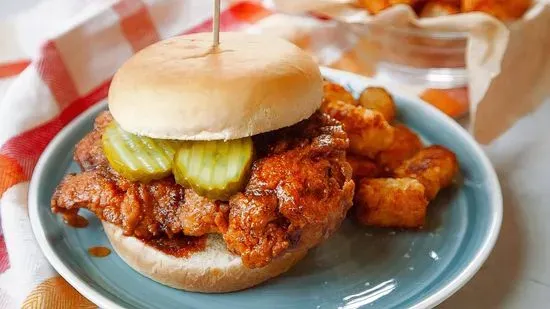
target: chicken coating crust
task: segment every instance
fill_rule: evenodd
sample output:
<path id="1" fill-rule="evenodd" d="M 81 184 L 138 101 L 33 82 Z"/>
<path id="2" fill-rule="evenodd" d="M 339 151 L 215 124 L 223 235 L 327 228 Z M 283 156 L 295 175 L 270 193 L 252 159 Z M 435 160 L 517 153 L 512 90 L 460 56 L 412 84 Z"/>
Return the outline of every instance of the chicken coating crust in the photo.
<path id="1" fill-rule="evenodd" d="M 390 178 L 381 178 L 379 179 L 365 179 L 359 182 L 355 198 L 356 216 L 359 222 L 365 225 L 383 227 L 418 228 L 422 227 L 425 222 L 426 212 L 429 201 L 425 197 L 424 187 L 418 180 L 411 178 L 394 179 Z"/>
<path id="2" fill-rule="evenodd" d="M 324 101 L 322 105 L 321 110 L 342 123 L 349 139 L 349 151 L 354 154 L 364 156 L 373 159 L 379 152 L 388 148 L 394 140 L 394 128 L 384 119 L 383 115 L 378 112 L 366 109 L 360 106 L 355 106 L 338 101 Z"/>
<path id="3" fill-rule="evenodd" d="M 245 191 L 232 197 L 229 203 L 213 201 L 200 196 L 192 190 L 176 184 L 172 176 L 146 183 L 131 182 L 118 175 L 109 165 L 102 150 L 101 135 L 106 123 L 113 121 L 107 113 L 98 117 L 95 128 L 77 147 L 75 158 L 85 171 L 76 175 L 68 175 L 57 188 L 51 202 L 52 211 L 70 218 L 76 216 L 79 208 L 87 208 L 103 220 L 116 224 L 124 230 L 125 235 L 143 238 L 171 237 L 175 234 L 198 236 L 210 233 L 222 233 L 230 251 L 241 255 L 246 266 L 254 268 L 264 266 L 285 251 L 297 247 L 309 249 L 330 235 L 341 223 L 352 204 L 354 184 L 351 178 L 351 169 L 345 158 L 348 140 L 341 124 L 328 116 L 318 112 L 309 118 L 291 127 L 255 136 L 254 141 L 258 158 L 253 164 L 250 178 Z"/>
<path id="4" fill-rule="evenodd" d="M 339 227 L 352 203 L 354 184 L 351 180 L 351 169 L 344 156 L 348 141 L 345 133 L 337 122 L 324 114 L 317 113 L 309 123 L 301 123 L 274 135 L 269 134 L 257 143 L 267 145 L 268 154 L 254 163 L 250 180 L 244 192 L 236 194 L 230 201 L 229 229 L 223 236 L 230 250 L 241 255 L 244 262 L 253 267 L 264 266 L 286 249 L 296 247 L 309 249 L 328 237 Z M 288 136 L 281 139 L 276 136 Z M 318 122 L 322 125 L 311 125 Z M 272 138 L 278 139 L 273 143 Z"/>
<path id="5" fill-rule="evenodd" d="M 365 108 L 379 112 L 383 115 L 385 120 L 389 122 L 393 122 L 395 120 L 397 111 L 395 104 L 392 97 L 384 88 L 376 87 L 367 87 L 361 94 L 358 100 L 359 105 L 363 106 Z"/>
<path id="6" fill-rule="evenodd" d="M 338 84 L 327 81 L 325 81 L 323 85 L 324 95 L 324 101 L 332 102 L 335 101 L 339 101 L 353 105 L 357 105 L 356 101 L 352 94 L 345 89 L 345 88 Z"/>
<path id="7" fill-rule="evenodd" d="M 219 232 L 227 228 L 228 205 L 220 202 L 214 202 L 200 196 L 191 189 L 186 189 L 175 183 L 173 177 L 153 181 L 147 184 L 128 181 L 108 167 L 98 166 L 82 173 L 73 175 L 68 175 L 58 187 L 52 198 L 51 206 L 54 213 L 63 213 L 66 216 L 75 216 L 79 208 L 87 208 L 102 220 L 112 223 L 121 227 L 126 235 L 146 239 L 166 235 L 170 237 L 175 234 L 182 233 L 189 236 L 199 236 L 209 233 Z"/>
<path id="8" fill-rule="evenodd" d="M 404 125 L 400 124 L 394 126 L 394 139 L 391 145 L 386 149 L 380 152 L 376 157 L 376 163 L 384 167 L 387 172 L 391 172 L 402 164 L 405 160 L 410 158 L 423 148 L 423 144 L 417 134 L 416 134 Z"/>
<path id="9" fill-rule="evenodd" d="M 94 129 L 83 138 L 76 146 L 73 158 L 80 166 L 82 170 L 87 170 L 96 166 L 103 165 L 108 165 L 107 160 L 103 152 L 103 148 L 100 142 L 102 133 L 106 126 L 112 122 L 113 118 L 109 112 L 106 111 L 99 114 L 96 118 L 94 124 Z"/>
<path id="10" fill-rule="evenodd" d="M 430 200 L 434 199 L 440 189 L 444 188 L 450 185 L 459 168 L 458 162 L 455 154 L 444 147 L 438 145 L 434 145 L 423 149 L 416 153 L 417 154 L 405 161 L 394 171 L 394 176 L 400 178 L 414 178 L 424 185 L 427 199 Z"/>

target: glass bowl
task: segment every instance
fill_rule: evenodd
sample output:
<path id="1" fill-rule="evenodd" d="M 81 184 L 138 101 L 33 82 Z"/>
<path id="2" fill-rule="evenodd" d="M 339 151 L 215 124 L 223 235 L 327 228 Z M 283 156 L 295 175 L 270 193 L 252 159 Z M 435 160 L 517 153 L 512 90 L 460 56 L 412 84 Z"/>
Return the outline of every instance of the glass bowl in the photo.
<path id="1" fill-rule="evenodd" d="M 431 88 L 446 89 L 466 86 L 468 79 L 466 68 L 467 33 L 463 32 L 443 31 L 435 31 L 409 27 L 389 25 L 365 25 L 353 24 L 351 29 L 360 39 L 362 44 L 367 44 L 370 53 L 375 60 L 377 78 L 390 79 L 413 85 L 421 85 Z"/>

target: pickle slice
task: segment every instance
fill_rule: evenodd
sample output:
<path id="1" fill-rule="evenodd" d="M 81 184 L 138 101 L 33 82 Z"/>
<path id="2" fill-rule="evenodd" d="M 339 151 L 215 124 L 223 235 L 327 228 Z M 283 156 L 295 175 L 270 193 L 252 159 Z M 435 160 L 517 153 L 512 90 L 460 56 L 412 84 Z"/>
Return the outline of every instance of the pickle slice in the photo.
<path id="1" fill-rule="evenodd" d="M 239 191 L 245 186 L 253 158 L 254 153 L 252 138 L 243 138 L 241 139 L 226 141 L 205 141 L 187 142 L 180 147 L 175 156 L 173 172 L 177 183 L 192 188 L 199 194 L 208 198 L 218 200 L 228 200 L 230 196 Z"/>
<path id="2" fill-rule="evenodd" d="M 182 142 L 154 139 L 148 137 L 138 136 L 124 131 L 120 126 L 113 122 L 106 127 L 102 137 L 102 141 L 105 154 L 112 168 L 125 178 L 132 181 L 148 182 L 155 179 L 163 178 L 171 174 L 174 155 Z"/>

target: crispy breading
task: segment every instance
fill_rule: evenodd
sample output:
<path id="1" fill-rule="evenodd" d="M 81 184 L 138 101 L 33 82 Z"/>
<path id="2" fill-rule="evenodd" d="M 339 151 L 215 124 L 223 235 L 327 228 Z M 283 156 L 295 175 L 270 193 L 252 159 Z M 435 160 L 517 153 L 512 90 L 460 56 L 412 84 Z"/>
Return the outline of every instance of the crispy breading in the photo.
<path id="1" fill-rule="evenodd" d="M 76 145 L 73 158 L 80 166 L 83 171 L 99 165 L 107 165 L 107 160 L 103 152 L 102 142 L 100 142 L 102 133 L 105 127 L 113 121 L 111 114 L 106 111 L 99 114 L 94 121 L 94 129 L 89 133 Z"/>
<path id="2" fill-rule="evenodd" d="M 391 122 L 395 121 L 396 113 L 396 107 L 392 97 L 384 88 L 376 87 L 367 87 L 361 94 L 358 100 L 359 105 L 372 110 L 380 112 L 384 117 L 386 121 Z"/>
<path id="3" fill-rule="evenodd" d="M 239 254 L 246 265 L 253 267 L 264 266 L 286 249 L 297 246 L 301 248 L 311 248 L 330 235 L 338 228 L 352 204 L 354 184 L 351 178 L 351 169 L 345 160 L 345 151 L 347 147 L 347 138 L 339 123 L 324 114 L 316 113 L 309 120 L 274 133 L 267 133 L 262 142 L 267 144 L 268 154 L 254 162 L 250 179 L 244 192 L 235 194 L 230 200 L 229 228 L 224 235 L 229 250 Z M 262 148 L 260 141 L 255 144 Z M 257 151 L 262 156 L 263 150 Z M 270 137 L 275 137 L 274 143 Z"/>
<path id="4" fill-rule="evenodd" d="M 385 178 L 379 179 L 365 179 L 360 181 L 355 197 L 356 217 L 363 224 L 372 226 L 385 227 L 418 228 L 424 226 L 428 201 L 426 198 L 424 186 L 418 181 L 412 178 L 403 178 L 399 179 Z"/>
<path id="5" fill-rule="evenodd" d="M 412 157 L 401 164 L 394 172 L 395 177 L 402 178 L 410 177 L 416 179 L 424 185 L 427 199 L 432 200 L 436 196 L 440 189 L 447 187 L 452 183 L 453 178 L 458 171 L 459 166 L 455 154 L 442 146 L 435 145 L 423 149 L 418 152 Z"/>
<path id="6" fill-rule="evenodd" d="M 352 94 L 345 89 L 345 88 L 338 84 L 327 81 L 325 81 L 323 85 L 324 95 L 324 101 L 339 101 L 353 105 L 358 105 Z"/>
<path id="7" fill-rule="evenodd" d="M 190 236 L 199 236 L 209 233 L 216 233 L 222 231 L 227 225 L 227 219 L 229 211 L 227 203 L 215 202 L 200 196 L 191 189 L 186 189 L 175 183 L 172 177 L 153 181 L 147 184 L 136 182 L 131 182 L 121 177 L 108 167 L 99 166 L 82 173 L 74 175 L 68 175 L 57 188 L 51 202 L 52 211 L 67 216 L 75 216 L 79 208 L 86 208 L 96 214 L 100 219 L 122 227 L 125 235 L 148 239 L 162 235 L 170 236 L 180 233 Z"/>
<path id="8" fill-rule="evenodd" d="M 348 134 L 350 146 L 348 151 L 354 154 L 368 157 L 372 159 L 381 151 L 387 149 L 393 141 L 394 135 L 394 128 L 386 121 L 381 113 L 366 109 L 361 106 L 355 106 L 339 101 L 324 101 L 321 107 L 321 110 L 342 123 L 347 134 Z"/>
<path id="9" fill-rule="evenodd" d="M 353 173 L 353 179 L 370 178 L 374 178 L 380 176 L 382 173 L 382 168 L 369 158 L 355 155 L 349 153 L 346 157 L 347 162 L 349 163 L 352 169 Z"/>
<path id="10" fill-rule="evenodd" d="M 390 147 L 380 152 L 376 157 L 376 163 L 384 167 L 388 171 L 392 171 L 398 167 L 407 159 L 411 157 L 423 148 L 420 138 L 406 126 L 402 124 L 395 125 L 394 139 Z"/>

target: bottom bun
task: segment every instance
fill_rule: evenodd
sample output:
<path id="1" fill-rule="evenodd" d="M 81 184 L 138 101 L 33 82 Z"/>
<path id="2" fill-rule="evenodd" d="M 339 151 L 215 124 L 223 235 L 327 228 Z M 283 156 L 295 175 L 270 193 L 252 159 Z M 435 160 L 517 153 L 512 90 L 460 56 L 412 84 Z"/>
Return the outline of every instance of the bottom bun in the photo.
<path id="1" fill-rule="evenodd" d="M 128 265 L 138 272 L 156 281 L 171 287 L 195 292 L 214 293 L 220 293 L 241 290 L 257 285 L 288 270 L 306 255 L 307 250 L 292 251 L 272 261 L 266 267 L 251 269 L 244 266 L 240 257 L 228 251 L 221 235 L 209 235 L 206 241 L 206 248 L 185 258 L 178 258 L 164 253 L 148 245 L 136 238 L 123 235 L 122 229 L 110 223 L 103 222 L 104 229 L 115 251 Z"/>

